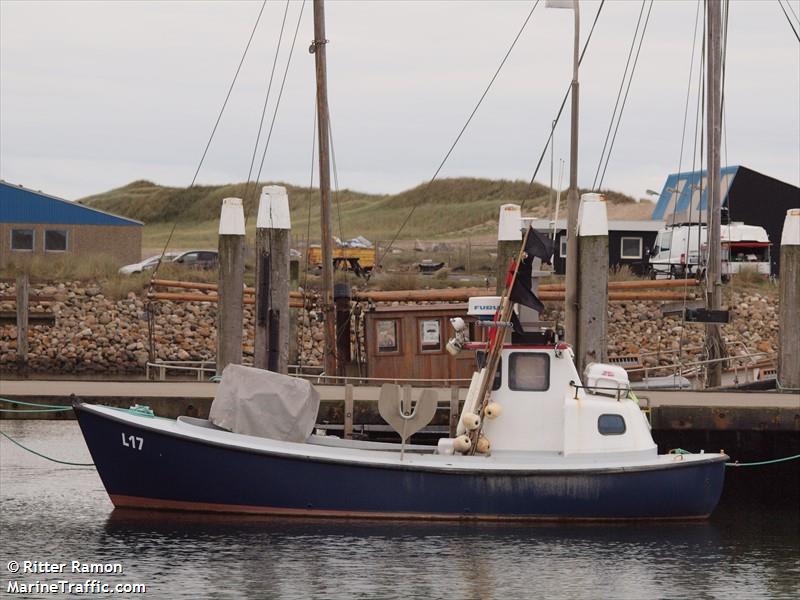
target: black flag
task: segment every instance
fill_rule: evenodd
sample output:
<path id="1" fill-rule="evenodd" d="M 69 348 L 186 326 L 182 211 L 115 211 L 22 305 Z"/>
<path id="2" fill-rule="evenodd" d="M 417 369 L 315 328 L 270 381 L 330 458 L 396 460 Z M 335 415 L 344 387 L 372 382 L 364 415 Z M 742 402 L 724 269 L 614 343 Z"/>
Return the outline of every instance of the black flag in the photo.
<path id="1" fill-rule="evenodd" d="M 553 252 L 553 241 L 539 234 L 536 230 L 531 229 L 527 237 L 524 250 L 525 256 L 519 266 L 509 298 L 514 302 L 521 304 L 539 312 L 544 311 L 544 305 L 532 291 L 532 264 L 534 258 L 540 258 L 543 263 L 550 264 Z"/>
<path id="2" fill-rule="evenodd" d="M 527 256 L 526 260 L 532 261 L 533 258 L 537 257 L 541 259 L 543 263 L 552 265 L 551 261 L 553 253 L 553 241 L 549 238 L 541 235 L 538 231 L 531 229 L 526 242 L 525 252 Z"/>

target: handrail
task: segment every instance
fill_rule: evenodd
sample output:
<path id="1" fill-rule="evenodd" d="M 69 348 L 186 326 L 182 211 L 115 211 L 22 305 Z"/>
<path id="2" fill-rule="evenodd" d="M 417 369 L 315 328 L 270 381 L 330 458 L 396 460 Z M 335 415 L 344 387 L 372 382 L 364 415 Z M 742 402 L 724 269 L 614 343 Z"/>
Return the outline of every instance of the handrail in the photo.
<path id="1" fill-rule="evenodd" d="M 745 381 L 750 381 L 750 369 L 758 368 L 758 361 L 753 360 L 757 357 L 768 357 L 764 360 L 772 359 L 774 361 L 777 357 L 777 353 L 757 352 L 743 355 L 701 360 L 687 363 L 677 363 L 629 369 L 628 373 L 643 372 L 646 380 L 651 372 L 667 371 L 673 377 L 677 376 L 694 375 L 703 377 L 702 367 L 715 363 L 728 362 L 730 370 L 734 371 L 734 381 L 738 383 L 740 370 L 744 370 L 745 376 Z M 741 363 L 745 359 L 749 359 L 748 363 Z"/>
<path id="2" fill-rule="evenodd" d="M 745 355 L 730 356 L 726 357 L 696 361 L 685 363 L 680 362 L 647 367 L 640 367 L 626 370 L 630 373 L 655 370 L 660 369 L 667 369 L 671 367 L 685 367 L 698 366 L 720 362 L 729 361 L 734 361 L 747 358 L 752 358 L 758 356 L 764 356 L 777 357 L 777 353 L 773 352 L 758 352 Z"/>
<path id="3" fill-rule="evenodd" d="M 333 379 L 345 382 L 349 381 L 370 382 L 383 382 L 406 383 L 411 382 L 434 383 L 469 383 L 472 379 L 456 378 L 388 378 L 357 376 L 346 376 L 328 375 L 323 372 L 319 374 L 305 374 L 299 373 L 295 376 L 306 378 L 317 379 L 318 383 L 323 379 Z"/>
<path id="4" fill-rule="evenodd" d="M 645 352 L 640 352 L 635 355 L 641 358 L 641 357 L 665 354 L 676 354 L 690 351 L 691 350 L 704 350 L 706 346 L 698 345 L 693 346 L 684 346 L 683 348 L 673 349 L 656 350 Z M 726 342 L 726 346 L 740 346 L 749 352 L 749 349 L 743 341 L 732 341 Z"/>
<path id="5" fill-rule="evenodd" d="M 415 382 L 428 383 L 449 383 L 453 384 L 468 383 L 472 379 L 448 378 L 434 378 L 430 379 L 420 378 L 387 378 L 327 375 L 323 372 L 317 373 L 309 373 L 301 372 L 305 369 L 322 369 L 322 366 L 300 365 L 289 365 L 289 372 L 296 377 L 311 379 L 315 379 L 319 382 L 323 379 L 331 379 L 346 383 L 350 381 L 365 382 L 384 382 L 407 383 Z M 163 361 L 146 363 L 146 375 L 149 379 L 150 368 L 158 370 L 160 379 L 164 381 L 167 370 L 190 371 L 198 373 L 198 381 L 203 381 L 203 373 L 216 373 L 216 361 L 186 360 L 188 361 Z"/>

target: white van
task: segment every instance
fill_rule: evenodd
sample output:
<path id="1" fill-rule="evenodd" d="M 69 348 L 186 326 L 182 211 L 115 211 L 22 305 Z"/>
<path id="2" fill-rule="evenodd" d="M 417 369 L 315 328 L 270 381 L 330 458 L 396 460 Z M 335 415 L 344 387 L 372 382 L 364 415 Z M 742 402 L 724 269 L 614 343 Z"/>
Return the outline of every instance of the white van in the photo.
<path id="1" fill-rule="evenodd" d="M 704 272 L 707 259 L 707 226 L 703 224 L 683 224 L 665 228 L 659 232 L 650 254 L 648 272 L 651 278 L 680 278 L 696 276 Z M 733 222 L 722 226 L 721 231 L 722 259 L 722 276 L 727 279 L 731 274 L 747 271 L 754 271 L 767 277 L 770 273 L 770 242 L 765 229 L 757 226 L 746 225 L 740 222 Z"/>

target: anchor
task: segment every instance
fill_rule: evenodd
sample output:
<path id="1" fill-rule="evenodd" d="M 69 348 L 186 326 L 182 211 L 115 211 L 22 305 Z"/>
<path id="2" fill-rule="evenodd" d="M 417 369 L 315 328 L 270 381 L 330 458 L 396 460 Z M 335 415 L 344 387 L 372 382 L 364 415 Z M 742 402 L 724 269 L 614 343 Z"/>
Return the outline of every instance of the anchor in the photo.
<path id="1" fill-rule="evenodd" d="M 401 436 L 401 450 L 400 459 L 403 460 L 406 440 L 431 422 L 437 409 L 437 393 L 431 389 L 424 389 L 412 407 L 411 387 L 406 385 L 402 388 L 403 393 L 401 398 L 401 386 L 394 384 L 384 384 L 381 388 L 378 404 L 380 416 Z"/>

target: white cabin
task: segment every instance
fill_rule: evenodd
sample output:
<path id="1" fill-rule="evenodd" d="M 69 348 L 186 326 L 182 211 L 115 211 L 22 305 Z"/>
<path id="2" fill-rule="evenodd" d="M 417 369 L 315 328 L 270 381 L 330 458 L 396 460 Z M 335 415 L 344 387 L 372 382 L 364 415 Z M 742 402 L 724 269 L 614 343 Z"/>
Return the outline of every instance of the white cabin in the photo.
<path id="1" fill-rule="evenodd" d="M 481 433 L 489 442 L 492 454 L 507 452 L 538 452 L 564 457 L 595 458 L 602 460 L 612 454 L 636 455 L 641 458 L 657 456 L 657 447 L 652 438 L 648 421 L 637 403 L 629 398 L 629 383 L 627 373 L 619 366 L 594 363 L 587 366 L 584 379 L 576 370 L 572 349 L 565 343 L 542 343 L 537 344 L 519 343 L 506 344 L 501 352 L 501 360 L 494 378 L 489 402 L 500 406 L 499 414 L 495 418 L 485 417 Z M 478 412 L 480 382 L 485 373 L 485 368 L 475 373 L 465 402 L 458 428 L 459 436 L 467 431 L 465 418 Z M 476 297 L 469 300 L 469 314 L 481 320 L 491 320 L 501 299 L 497 297 Z M 461 340 L 456 346 L 461 347 L 465 341 Z M 549 339 L 542 332 L 541 339 Z"/>
<path id="2" fill-rule="evenodd" d="M 490 401 L 501 404 L 502 412 L 496 419 L 488 419 L 484 422 L 483 435 L 489 439 L 493 453 L 505 451 L 545 452 L 566 456 L 585 454 L 632 452 L 656 456 L 657 448 L 651 436 L 648 422 L 636 402 L 628 399 L 627 376 L 619 392 L 606 389 L 612 387 L 605 382 L 595 391 L 584 389 L 574 364 L 573 352 L 563 344 L 561 348 L 510 346 L 503 349 L 501 362 Z M 619 369 L 608 364 L 609 369 Z"/>

